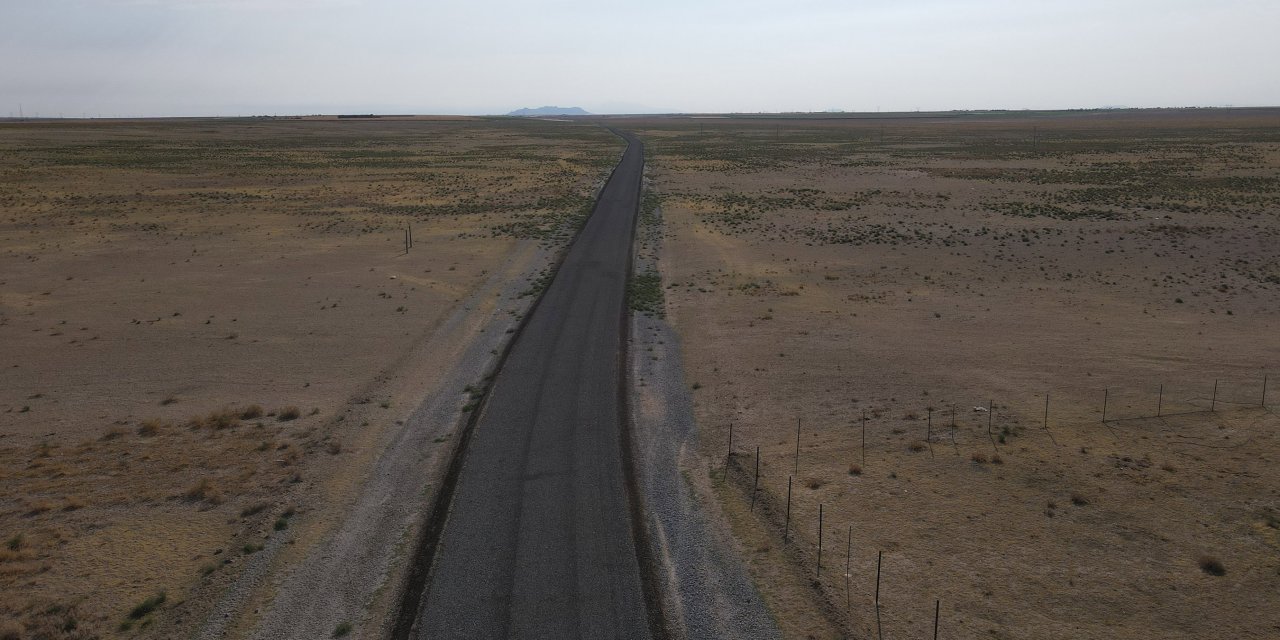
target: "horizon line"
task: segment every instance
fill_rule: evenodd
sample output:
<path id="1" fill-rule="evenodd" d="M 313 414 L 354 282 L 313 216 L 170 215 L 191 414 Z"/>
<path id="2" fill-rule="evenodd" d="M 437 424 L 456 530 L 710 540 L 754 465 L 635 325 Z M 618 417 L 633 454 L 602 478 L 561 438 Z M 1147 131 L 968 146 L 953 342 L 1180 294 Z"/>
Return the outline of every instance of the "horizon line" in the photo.
<path id="1" fill-rule="evenodd" d="M 684 116 L 688 117 L 727 116 L 886 116 L 950 114 L 1038 113 L 1042 114 L 1096 112 L 1223 110 L 1280 109 L 1280 104 L 1263 105 L 1155 106 L 1142 107 L 1114 106 L 1059 108 L 988 108 L 880 111 L 849 111 L 832 109 L 808 111 L 650 111 L 573 114 L 512 115 L 513 111 L 505 113 L 413 112 L 344 111 L 346 112 L 223 114 L 180 115 L 93 115 L 68 116 L 61 113 L 57 116 L 19 115 L 0 116 L 0 121 L 144 120 L 215 119 L 298 119 L 347 117 L 343 119 L 439 117 L 474 118 L 509 117 L 514 118 L 576 118 L 646 116 Z"/>

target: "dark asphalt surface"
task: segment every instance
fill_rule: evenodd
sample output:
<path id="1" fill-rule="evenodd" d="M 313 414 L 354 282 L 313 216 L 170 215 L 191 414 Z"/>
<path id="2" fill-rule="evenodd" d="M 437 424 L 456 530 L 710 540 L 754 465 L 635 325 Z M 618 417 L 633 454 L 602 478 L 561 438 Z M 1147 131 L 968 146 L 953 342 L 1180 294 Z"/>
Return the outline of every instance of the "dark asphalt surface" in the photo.
<path id="1" fill-rule="evenodd" d="M 633 530 L 624 464 L 621 389 L 626 284 L 643 164 L 642 143 L 624 133 L 629 145 L 586 223 L 498 373 L 468 445 L 412 636 L 418 638 L 651 638 Z"/>

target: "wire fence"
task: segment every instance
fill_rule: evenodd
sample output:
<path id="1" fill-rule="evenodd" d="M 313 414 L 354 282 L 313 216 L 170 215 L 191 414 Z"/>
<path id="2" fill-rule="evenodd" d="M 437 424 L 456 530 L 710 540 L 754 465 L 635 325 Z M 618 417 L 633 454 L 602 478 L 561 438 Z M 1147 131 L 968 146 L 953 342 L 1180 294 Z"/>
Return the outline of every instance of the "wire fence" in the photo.
<path id="1" fill-rule="evenodd" d="M 830 612 L 852 628 L 853 524 L 831 525 L 840 517 L 821 501 L 817 506 L 815 522 L 798 522 L 793 496 L 796 487 L 810 480 L 800 477 L 802 469 L 832 462 L 821 455 L 822 449 L 855 450 L 855 461 L 848 472 L 860 474 L 870 462 L 885 461 L 890 454 L 901 454 L 904 441 L 909 452 L 935 457 L 960 455 L 989 446 L 996 461 L 1009 440 L 1039 434 L 1052 447 L 1067 446 L 1089 429 L 1103 429 L 1117 441 L 1130 431 L 1143 438 L 1140 421 L 1253 410 L 1270 413 L 1276 395 L 1272 379 L 1265 373 L 1255 380 L 1215 379 L 1098 388 L 1095 408 L 1090 410 L 1077 389 L 1028 394 L 1006 405 L 996 399 L 938 407 L 929 405 L 894 416 L 885 409 L 863 410 L 848 428 L 824 435 L 819 442 L 805 443 L 802 418 L 797 419 L 789 456 L 776 441 L 762 449 L 762 445 L 735 443 L 731 424 L 723 469 L 724 480 L 742 492 L 752 514 L 780 534 L 787 559 L 815 575 L 810 583 Z M 874 635 L 883 638 L 880 595 L 883 553 L 877 550 L 874 592 Z M 764 465 L 787 470 L 784 495 L 780 477 L 762 477 L 761 452 L 773 461 Z M 941 600 L 934 600 L 932 631 L 936 639 L 941 623 Z M 987 461 L 984 453 L 973 452 L 973 460 Z M 798 529 L 813 530 L 813 535 L 796 535 Z M 845 532 L 842 546 L 838 533 Z"/>

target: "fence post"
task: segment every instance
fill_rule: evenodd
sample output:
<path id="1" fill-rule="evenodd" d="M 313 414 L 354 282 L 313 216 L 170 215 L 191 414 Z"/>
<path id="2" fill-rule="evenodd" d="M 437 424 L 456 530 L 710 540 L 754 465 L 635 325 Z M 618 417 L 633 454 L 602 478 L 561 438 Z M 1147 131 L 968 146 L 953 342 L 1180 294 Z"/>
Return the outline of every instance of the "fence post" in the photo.
<path id="1" fill-rule="evenodd" d="M 1214 384 L 1213 394 L 1211 402 L 1211 412 L 1216 411 L 1216 397 L 1218 389 L 1218 385 L 1219 381 L 1215 379 Z"/>
<path id="2" fill-rule="evenodd" d="M 1050 395 L 1047 390 L 1046 397 L 1044 419 L 1044 429 L 1052 442 L 1056 446 L 1058 444 L 1052 433 L 1048 428 L 1049 406 L 1049 399 Z"/>
<path id="3" fill-rule="evenodd" d="M 875 597 L 874 601 L 876 613 L 877 636 L 882 640 L 882 633 L 879 598 L 881 575 L 882 555 L 883 551 L 878 551 L 876 580 L 875 593 Z"/>
<path id="4" fill-rule="evenodd" d="M 992 434 L 993 421 L 994 411 L 994 401 L 989 399 L 989 404 L 988 411 L 989 415 L 988 434 L 990 437 Z"/>
<path id="5" fill-rule="evenodd" d="M 937 640 L 938 634 L 939 623 L 940 605 L 940 600 L 935 600 L 935 617 L 933 637 L 934 640 Z"/>
<path id="6" fill-rule="evenodd" d="M 792 481 L 794 477 L 790 476 L 788 478 L 788 484 L 785 521 L 784 530 L 784 542 L 789 541 L 789 525 L 791 509 Z"/>
<path id="7" fill-rule="evenodd" d="M 760 449 L 757 445 L 755 456 L 755 470 L 751 505 L 750 512 L 753 513 L 758 491 Z"/>
<path id="8" fill-rule="evenodd" d="M 879 607 L 879 599 L 881 576 L 882 556 L 883 552 L 878 550 L 876 580 L 874 602 L 877 608 Z"/>
<path id="9" fill-rule="evenodd" d="M 816 577 L 820 579 L 822 564 L 821 565 L 823 542 L 823 504 L 820 502 L 819 509 L 818 537 L 817 558 L 817 564 Z"/>
<path id="10" fill-rule="evenodd" d="M 733 430 L 733 424 L 731 421 L 729 425 L 728 442 L 727 453 L 725 467 L 725 479 L 727 482 L 728 478 L 729 466 L 731 462 L 732 454 Z"/>
<path id="11" fill-rule="evenodd" d="M 959 455 L 958 446 L 956 438 L 957 425 L 956 424 L 956 406 L 953 404 L 952 411 L 950 433 L 954 451 L 957 456 Z"/>
<path id="12" fill-rule="evenodd" d="M 1046 392 L 1045 408 L 1044 415 L 1044 428 L 1047 432 L 1048 428 L 1047 424 L 1049 412 L 1049 404 L 1050 396 L 1049 392 Z"/>
<path id="13" fill-rule="evenodd" d="M 1262 397 L 1261 405 L 1264 409 L 1266 405 L 1267 385 L 1268 379 L 1266 375 L 1264 375 L 1263 385 L 1262 390 Z"/>
<path id="14" fill-rule="evenodd" d="M 1163 388 L 1163 384 L 1160 384 L 1158 396 L 1158 402 L 1157 417 L 1162 417 L 1162 408 Z"/>
<path id="15" fill-rule="evenodd" d="M 863 466 L 867 465 L 867 411 L 864 407 L 863 414 Z M 1262 397 L 1266 397 L 1265 393 Z"/>
<path id="16" fill-rule="evenodd" d="M 927 445 L 932 458 L 935 456 L 932 448 L 931 435 L 932 414 L 933 410 L 930 406 L 928 409 L 926 445 Z"/>
<path id="17" fill-rule="evenodd" d="M 1109 387 L 1104 390 L 1104 400 L 1102 410 L 1102 421 L 1105 425 L 1106 421 L 1106 414 L 1109 395 Z"/>

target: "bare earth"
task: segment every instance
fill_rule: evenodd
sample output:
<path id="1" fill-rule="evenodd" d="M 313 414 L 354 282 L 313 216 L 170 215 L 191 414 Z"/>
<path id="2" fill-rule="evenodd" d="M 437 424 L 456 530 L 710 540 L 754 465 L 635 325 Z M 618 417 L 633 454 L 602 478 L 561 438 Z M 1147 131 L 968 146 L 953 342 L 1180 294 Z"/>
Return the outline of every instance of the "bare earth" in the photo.
<path id="1" fill-rule="evenodd" d="M 1280 488 L 1276 364 L 1280 357 L 1280 110 L 1189 111 L 951 114 L 845 118 L 646 118 L 615 123 L 644 137 L 664 236 L 638 264 L 632 306 L 665 315 L 679 335 L 683 368 L 697 425 L 664 425 L 700 439 L 700 450 L 680 449 L 679 467 L 697 496 L 719 498 L 712 519 L 727 518 L 769 613 L 787 638 L 875 637 L 876 556 L 882 551 L 879 622 L 885 637 L 929 637 L 937 601 L 943 638 L 1269 638 L 1280 634 Z M 542 282 L 538 278 L 575 227 L 622 147 L 608 132 L 588 124 L 448 119 L 162 121 L 0 123 L 0 637 L 279 637 L 280 631 L 376 638 L 386 631 L 416 505 L 385 503 L 406 476 L 425 507 L 474 383 Z M 377 545 L 343 589 L 327 588 L 334 569 L 315 561 Z M 658 330 L 636 344 L 665 359 L 669 345 Z M 755 447 L 760 446 L 760 490 L 752 496 Z M 412 222 L 416 247 L 404 252 L 404 227 Z M 818 564 L 818 505 L 823 513 L 821 573 Z M 735 453 L 725 474 L 729 424 Z"/>
<path id="2" fill-rule="evenodd" d="M 876 556 L 883 551 L 879 617 L 884 637 L 930 637 L 937 600 L 943 638 L 1265 638 L 1280 635 L 1280 470 L 1280 418 L 1259 406 L 1268 370 L 1275 404 L 1280 354 L 1280 110 L 1185 111 L 867 117 L 854 119 L 660 118 L 625 120 L 647 143 L 666 224 L 660 267 L 667 316 L 679 333 L 705 460 L 760 588 L 787 638 L 875 637 Z M 721 475 L 731 422 L 735 458 L 727 484 Z M 783 542 L 788 476 L 794 476 L 789 542 Z M 761 450 L 760 491 L 750 509 L 756 446 Z M 824 511 L 821 578 L 817 576 L 818 506 Z M 866 412 L 866 459 L 860 440 Z"/>
<path id="3" fill-rule="evenodd" d="M 188 636 L 217 617 L 217 628 L 249 632 L 288 569 L 334 533 L 363 496 L 373 466 L 417 419 L 440 432 L 419 454 L 434 463 L 449 456 L 451 430 L 471 399 L 449 372 L 477 369 L 496 352 L 466 353 L 484 331 L 513 324 L 539 287 L 539 277 L 580 220 L 622 147 L 616 138 L 592 125 L 457 119 L 397 121 L 194 120 L 0 124 L 0 490 L 0 634 L 74 638 Z M 371 612 L 349 612 L 356 635 L 379 635 L 399 566 L 371 577 L 384 583 Z M 410 417 L 426 398 L 435 398 L 436 415 Z M 405 254 L 403 232 L 413 225 L 414 248 Z M 418 479 L 429 484 L 434 468 L 425 465 Z"/>

